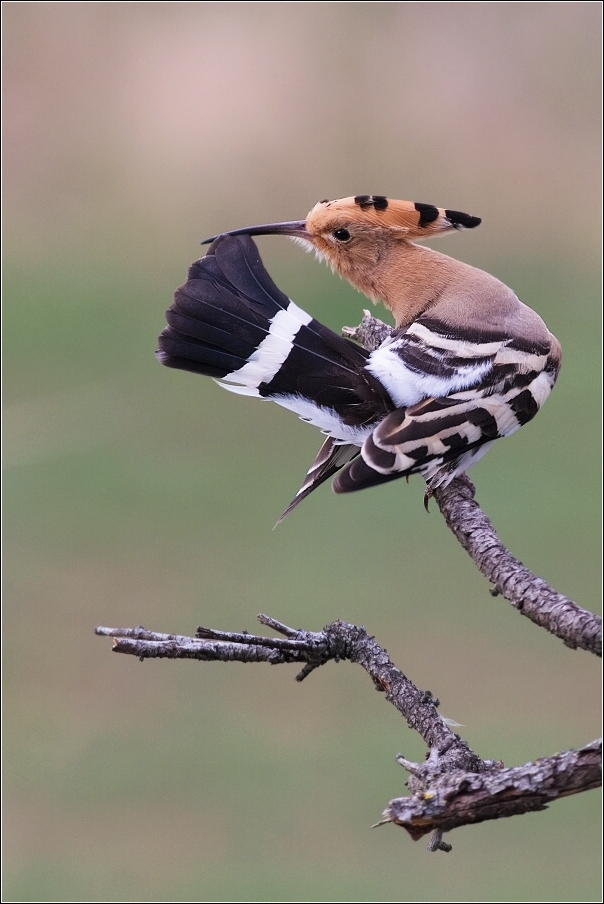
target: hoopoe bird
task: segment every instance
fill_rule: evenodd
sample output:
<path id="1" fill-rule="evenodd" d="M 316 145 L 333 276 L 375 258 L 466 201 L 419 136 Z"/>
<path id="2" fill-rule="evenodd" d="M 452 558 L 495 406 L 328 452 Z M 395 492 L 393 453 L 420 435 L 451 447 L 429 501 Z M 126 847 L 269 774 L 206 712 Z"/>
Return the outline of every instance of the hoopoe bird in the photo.
<path id="1" fill-rule="evenodd" d="M 283 519 L 307 494 L 336 473 L 332 489 L 341 494 L 418 473 L 426 482 L 426 499 L 474 464 L 501 437 L 508 436 L 534 417 L 554 386 L 561 364 L 561 346 L 537 314 L 521 302 L 513 291 L 490 274 L 413 242 L 453 230 L 475 228 L 482 220 L 462 212 L 377 196 L 359 196 L 317 203 L 304 220 L 268 224 L 239 229 L 207 239 L 208 253 L 190 267 L 187 282 L 176 291 L 156 355 L 164 365 L 211 376 L 231 392 L 272 400 L 317 427 L 327 436 Z M 371 352 L 326 328 L 283 294 L 268 276 L 251 235 L 288 235 L 316 254 L 375 303 L 379 300 L 394 314 L 395 327 L 388 339 Z"/>

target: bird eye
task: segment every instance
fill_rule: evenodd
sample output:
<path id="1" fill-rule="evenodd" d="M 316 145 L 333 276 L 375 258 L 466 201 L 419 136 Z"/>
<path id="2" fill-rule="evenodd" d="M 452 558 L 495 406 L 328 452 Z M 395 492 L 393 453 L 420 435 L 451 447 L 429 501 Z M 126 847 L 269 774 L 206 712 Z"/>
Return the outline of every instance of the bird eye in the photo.
<path id="1" fill-rule="evenodd" d="M 351 237 L 349 231 L 344 228 L 339 228 L 334 230 L 332 234 L 335 239 L 340 242 L 345 242 L 349 241 Z"/>

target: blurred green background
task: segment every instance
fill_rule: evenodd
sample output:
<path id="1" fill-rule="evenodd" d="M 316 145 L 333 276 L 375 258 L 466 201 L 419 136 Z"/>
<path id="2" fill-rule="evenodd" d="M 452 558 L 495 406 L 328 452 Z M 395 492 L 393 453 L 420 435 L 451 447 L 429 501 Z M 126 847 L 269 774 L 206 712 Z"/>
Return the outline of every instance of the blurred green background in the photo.
<path id="1" fill-rule="evenodd" d="M 599 794 L 557 801 L 547 812 L 455 831 L 451 855 L 430 855 L 392 825 L 371 830 L 389 799 L 405 793 L 406 774 L 393 762 L 396 752 L 423 759 L 424 746 L 354 666 L 330 664 L 299 686 L 295 668 L 145 661 L 112 655 L 110 642 L 92 635 L 97 623 L 192 633 L 198 624 L 254 631 L 257 611 L 314 630 L 337 617 L 365 624 L 418 686 L 432 690 L 477 753 L 513 765 L 590 741 L 599 731 L 599 663 L 586 653 L 570 651 L 496 599 L 434 510 L 424 514 L 420 479 L 337 498 L 324 485 L 273 532 L 273 525 L 297 488 L 322 438 L 283 409 L 227 394 L 209 380 L 159 367 L 152 355 L 166 308 L 205 236 L 247 224 L 302 217 L 319 198 L 372 192 L 449 207 L 484 217 L 481 229 L 438 241 L 437 248 L 496 274 L 542 315 L 564 348 L 564 366 L 556 390 L 535 422 L 498 446 L 472 471 L 480 502 L 515 556 L 585 607 L 599 608 L 600 547 L 599 312 L 600 184 L 600 4 L 595 2 L 483 3 L 9 3 L 3 3 L 5 115 L 5 647 L 5 900 L 359 901 L 600 900 Z M 356 324 L 367 301 L 291 243 L 273 236 L 258 243 L 272 277 L 300 304 L 334 329 Z"/>

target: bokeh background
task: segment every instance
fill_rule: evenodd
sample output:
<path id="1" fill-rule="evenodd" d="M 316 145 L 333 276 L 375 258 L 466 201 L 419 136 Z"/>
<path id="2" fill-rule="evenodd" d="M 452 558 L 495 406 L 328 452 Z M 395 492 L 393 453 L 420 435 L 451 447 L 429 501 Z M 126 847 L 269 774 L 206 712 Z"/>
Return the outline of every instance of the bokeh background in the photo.
<path id="1" fill-rule="evenodd" d="M 392 825 L 371 830 L 389 799 L 405 793 L 406 774 L 393 761 L 397 752 L 422 760 L 423 744 L 374 690 L 360 668 L 330 664 L 299 686 L 295 668 L 145 661 L 112 655 L 110 641 L 93 636 L 97 623 L 192 633 L 197 625 L 255 630 L 255 614 L 264 610 L 290 624 L 317 630 L 336 617 L 365 624 L 418 686 L 431 689 L 477 753 L 513 765 L 590 741 L 599 731 L 599 665 L 588 653 L 570 651 L 494 598 L 435 510 L 425 515 L 419 478 L 343 498 L 322 487 L 273 532 L 272 526 L 296 490 L 320 442 L 319 433 L 280 408 L 227 394 L 209 380 L 159 367 L 153 354 L 167 305 L 207 235 L 246 224 L 302 217 L 319 198 L 372 192 L 454 208 L 484 217 L 481 229 L 439 240 L 438 249 L 495 273 L 540 312 L 565 349 L 559 385 L 535 422 L 494 448 L 473 471 L 479 500 L 515 556 L 588 609 L 599 607 L 600 509 L 600 4 L 596 2 L 428 3 L 4 3 L 5 385 L 5 900 L 360 901 L 600 901 L 599 794 L 558 801 L 546 812 L 455 831 L 451 855 L 431 855 Z M 357 323 L 367 301 L 284 238 L 259 240 L 267 268 L 284 291 L 334 329 Z"/>

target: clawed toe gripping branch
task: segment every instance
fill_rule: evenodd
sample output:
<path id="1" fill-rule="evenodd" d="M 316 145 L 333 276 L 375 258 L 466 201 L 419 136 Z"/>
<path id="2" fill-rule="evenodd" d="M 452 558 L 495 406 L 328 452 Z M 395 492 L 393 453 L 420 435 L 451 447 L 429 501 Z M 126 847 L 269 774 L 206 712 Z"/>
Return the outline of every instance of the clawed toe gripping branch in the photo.
<path id="1" fill-rule="evenodd" d="M 164 658 L 302 664 L 296 680 L 303 681 L 312 671 L 331 660 L 357 663 L 368 673 L 376 687 L 424 740 L 429 750 L 424 764 L 411 763 L 399 754 L 397 760 L 409 773 L 409 796 L 390 800 L 378 825 L 391 822 L 405 828 L 414 841 L 429 833 L 428 850 L 450 850 L 442 834 L 463 825 L 541 810 L 557 798 L 600 787 L 602 746 L 600 739 L 580 749 L 562 752 L 518 767 L 506 768 L 499 762 L 482 760 L 438 713 L 439 701 L 428 691 L 419 690 L 390 659 L 384 649 L 361 627 L 337 620 L 318 632 L 293 629 L 266 615 L 258 615 L 259 621 L 282 636 L 278 638 L 198 628 L 195 637 L 156 633 L 140 627 L 128 629 L 97 627 L 96 634 L 113 637 L 113 651 L 145 658 Z M 572 647 L 602 655 L 601 620 L 551 588 L 522 565 L 505 548 L 475 500 L 473 483 L 464 476 L 456 478 L 447 488 L 435 490 L 433 496 L 447 524 L 482 573 L 493 583 L 496 594 L 501 595 L 524 615 Z M 343 332 L 368 347 L 381 342 L 389 328 L 366 313 L 361 326 Z"/>

